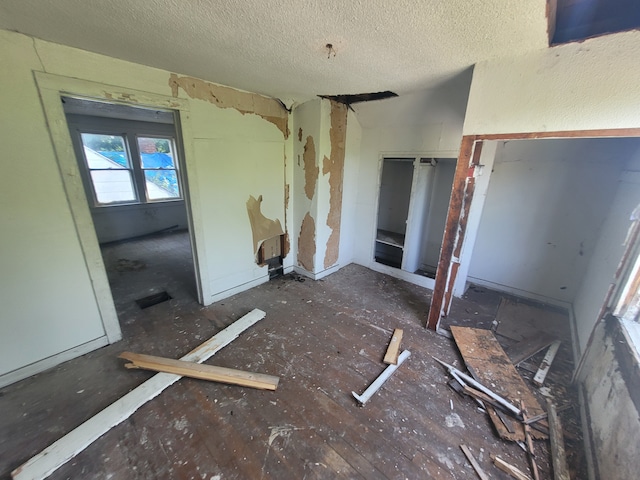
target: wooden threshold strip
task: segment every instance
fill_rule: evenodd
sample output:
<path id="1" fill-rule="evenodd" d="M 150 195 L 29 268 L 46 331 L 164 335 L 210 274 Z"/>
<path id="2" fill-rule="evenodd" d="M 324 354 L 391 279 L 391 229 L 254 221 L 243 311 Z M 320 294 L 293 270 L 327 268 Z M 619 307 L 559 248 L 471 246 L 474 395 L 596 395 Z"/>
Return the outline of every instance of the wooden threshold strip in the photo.
<path id="1" fill-rule="evenodd" d="M 124 352 L 118 357 L 128 360 L 133 363 L 125 364 L 125 368 L 153 370 L 151 371 L 170 373 L 193 378 L 243 386 L 260 389 L 276 390 L 280 378 L 275 376 L 238 370 L 229 368 L 207 365 L 160 357 L 129 352 Z"/>
<path id="2" fill-rule="evenodd" d="M 112 404 L 71 431 L 22 465 L 11 472 L 12 478 L 17 480 L 36 479 L 45 478 L 87 447 L 94 441 L 114 427 L 124 421 L 139 408 L 181 378 L 178 374 L 159 373 L 119 399 Z M 265 317 L 266 313 L 258 309 L 254 309 L 250 312 L 183 357 L 181 360 L 200 363 L 205 361 L 234 340 L 244 331 Z"/>

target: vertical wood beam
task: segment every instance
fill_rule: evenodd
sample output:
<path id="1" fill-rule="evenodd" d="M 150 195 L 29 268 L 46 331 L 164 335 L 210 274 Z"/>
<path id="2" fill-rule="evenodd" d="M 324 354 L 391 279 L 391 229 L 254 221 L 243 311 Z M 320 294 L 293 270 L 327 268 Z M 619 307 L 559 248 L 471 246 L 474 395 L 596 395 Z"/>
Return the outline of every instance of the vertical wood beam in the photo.
<path id="1" fill-rule="evenodd" d="M 476 136 L 463 136 L 459 156 L 457 161 L 441 249 L 436 274 L 435 283 L 426 326 L 431 329 L 436 330 L 441 315 L 445 315 L 448 311 L 459 263 L 453 256 L 460 255 L 466 227 L 468 215 L 474 191 L 474 168 L 479 162 L 482 145 L 482 142 L 476 142 Z"/>

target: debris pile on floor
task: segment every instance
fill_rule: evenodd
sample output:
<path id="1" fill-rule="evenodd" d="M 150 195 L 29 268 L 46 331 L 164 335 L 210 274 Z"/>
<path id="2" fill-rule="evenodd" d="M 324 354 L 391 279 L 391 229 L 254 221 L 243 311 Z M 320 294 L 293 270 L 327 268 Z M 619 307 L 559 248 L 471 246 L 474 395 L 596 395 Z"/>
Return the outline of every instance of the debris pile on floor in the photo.
<path id="1" fill-rule="evenodd" d="M 513 358 L 522 361 L 549 347 L 541 366 L 533 379 L 534 385 L 541 386 L 561 343 L 553 338 L 542 336 L 536 342 L 526 338 L 528 348 L 512 349 L 512 359 L 506 354 L 491 330 L 452 326 L 451 333 L 465 364 L 467 373 L 434 357 L 448 372 L 453 379 L 447 384 L 460 395 L 472 398 L 477 404 L 480 410 L 488 415 L 498 436 L 509 441 L 517 442 L 526 454 L 533 479 L 538 480 L 540 477 L 533 440 L 551 440 L 552 461 L 555 479 L 570 479 L 565 456 L 563 435 L 554 404 L 548 398 L 546 411 L 516 369 Z M 515 478 L 526 479 L 532 478 L 496 455 L 491 457 L 496 467 Z M 487 478 L 466 445 L 459 446 L 480 478 Z"/>
<path id="2" fill-rule="evenodd" d="M 395 329 L 384 358 L 383 362 L 388 365 L 386 368 L 377 378 L 360 396 L 355 392 L 351 392 L 355 399 L 359 402 L 360 406 L 363 406 L 391 376 L 404 361 L 411 355 L 410 351 L 406 350 L 399 354 L 401 341 L 403 334 L 403 330 L 399 329 Z"/>

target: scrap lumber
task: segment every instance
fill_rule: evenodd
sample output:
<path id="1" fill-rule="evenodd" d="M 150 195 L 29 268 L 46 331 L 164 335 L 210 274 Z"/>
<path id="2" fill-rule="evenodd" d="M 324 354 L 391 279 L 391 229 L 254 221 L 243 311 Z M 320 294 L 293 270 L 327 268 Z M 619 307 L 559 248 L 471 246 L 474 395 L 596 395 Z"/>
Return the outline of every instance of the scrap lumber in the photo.
<path id="1" fill-rule="evenodd" d="M 513 363 L 517 365 L 530 358 L 551 345 L 556 339 L 554 336 L 550 335 L 545 332 L 541 332 L 541 333 L 534 335 L 512 345 L 505 349 L 505 351 Z"/>
<path id="2" fill-rule="evenodd" d="M 482 392 L 494 400 L 502 405 L 516 416 L 519 417 L 521 413 L 519 409 L 509 402 L 471 377 L 452 366 L 432 356 L 432 358 L 447 368 L 449 372 L 464 388 L 467 382 L 469 383 Z"/>
<path id="3" fill-rule="evenodd" d="M 124 352 L 118 356 L 133 363 L 125 364 L 125 368 L 142 369 L 175 374 L 188 377 L 266 390 L 276 390 L 280 378 L 275 376 L 238 370 L 229 368 L 207 365 L 160 357 L 129 352 Z"/>
<path id="4" fill-rule="evenodd" d="M 113 427 L 124 421 L 139 408 L 181 378 L 178 374 L 159 373 L 71 431 L 25 463 L 11 472 L 13 480 L 42 479 L 49 475 L 72 458 Z M 258 309 L 254 309 L 250 312 L 180 359 L 184 361 L 200 363 L 204 362 L 234 340 L 243 332 L 265 317 L 266 313 Z"/>
<path id="5" fill-rule="evenodd" d="M 494 463 L 499 469 L 517 479 L 518 480 L 532 480 L 529 476 L 516 467 L 508 463 L 500 458 L 496 456 L 492 456 Z"/>
<path id="6" fill-rule="evenodd" d="M 533 379 L 534 383 L 539 386 L 543 385 L 545 379 L 550 369 L 554 359 L 557 353 L 561 343 L 559 340 L 556 340 L 549 348 L 538 370 Z"/>
<path id="7" fill-rule="evenodd" d="M 352 391 L 352 394 L 360 404 L 362 407 L 384 383 L 411 354 L 408 350 L 404 350 L 399 356 L 397 365 L 389 365 L 369 387 L 360 395 Z"/>
<path id="8" fill-rule="evenodd" d="M 526 422 L 528 418 L 525 407 L 524 402 L 521 401 L 521 406 L 523 418 L 523 422 L 525 434 L 526 443 L 527 447 L 527 451 L 534 480 L 540 480 L 537 464 L 535 458 L 535 453 L 532 439 L 531 434 L 531 428 Z"/>
<path id="9" fill-rule="evenodd" d="M 550 434 L 550 438 L 553 470 L 554 474 L 554 480 L 570 480 L 569 470 L 567 463 L 562 427 L 557 412 L 555 405 L 547 398 L 547 406 Z"/>
<path id="10" fill-rule="evenodd" d="M 460 445 L 460 447 L 463 452 L 477 474 L 481 480 L 489 480 L 489 478 L 485 472 L 482 469 L 469 449 L 466 445 Z"/>
<path id="11" fill-rule="evenodd" d="M 398 361 L 400 347 L 403 334 L 403 330 L 396 328 L 394 331 L 385 355 L 383 361 L 386 364 L 397 365 Z"/>
<path id="12" fill-rule="evenodd" d="M 458 348 L 469 371 L 476 376 L 478 382 L 488 386 L 498 395 L 502 397 L 511 405 L 517 404 L 519 400 L 523 400 L 530 415 L 535 416 L 545 412 L 506 354 L 491 331 L 487 330 L 464 327 L 452 326 L 451 330 Z M 524 427 L 519 423 L 514 425 L 514 432 L 509 432 L 493 409 L 489 408 L 488 413 L 500 437 L 513 441 L 525 441 Z M 543 433 L 535 430 L 532 434 L 535 439 L 545 439 L 548 437 Z"/>

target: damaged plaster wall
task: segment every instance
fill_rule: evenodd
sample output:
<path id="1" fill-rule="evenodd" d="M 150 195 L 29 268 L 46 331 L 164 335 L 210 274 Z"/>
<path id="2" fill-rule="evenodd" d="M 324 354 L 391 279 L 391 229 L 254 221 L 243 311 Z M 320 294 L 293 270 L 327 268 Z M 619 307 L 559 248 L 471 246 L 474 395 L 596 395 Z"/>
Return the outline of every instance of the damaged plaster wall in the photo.
<path id="1" fill-rule="evenodd" d="M 330 126 L 330 140 L 331 148 L 329 157 L 324 155 L 322 173 L 329 176 L 329 211 L 327 215 L 326 225 L 332 230 L 327 241 L 323 268 L 327 269 L 337 263 L 339 255 L 343 188 L 345 157 L 347 121 L 347 109 L 346 105 L 331 101 Z"/>
<path id="2" fill-rule="evenodd" d="M 591 445 L 595 451 L 595 468 L 599 478 L 610 480 L 623 480 L 637 478 L 637 463 L 640 456 L 640 444 L 638 440 L 640 433 L 640 370 L 638 366 L 638 354 L 629 349 L 630 339 L 617 319 L 610 318 L 597 326 L 584 367 L 585 376 L 582 382 L 582 393 L 588 407 L 588 416 L 590 420 L 589 431 L 591 438 Z"/>
<path id="3" fill-rule="evenodd" d="M 617 187 L 618 176 L 624 167 L 626 148 L 615 139 L 560 139 L 556 140 L 524 140 L 504 142 L 497 152 L 489 186 L 469 268 L 469 281 L 522 296 L 545 301 L 568 304 L 573 302 L 595 247 L 598 234 L 608 212 Z"/>
<path id="4" fill-rule="evenodd" d="M 315 228 L 317 215 L 317 187 L 319 171 L 319 161 L 315 143 L 320 139 L 321 105 L 320 99 L 304 103 L 294 109 L 293 116 L 293 130 L 299 133 L 294 138 L 293 157 L 293 187 L 291 195 L 293 206 L 293 219 L 292 234 L 296 259 L 294 265 L 305 270 L 310 274 L 315 274 L 316 244 Z"/>
<path id="5" fill-rule="evenodd" d="M 358 264 L 404 278 L 410 281 L 433 288 L 433 280 L 412 274 L 374 262 L 374 242 L 376 234 L 377 206 L 380 181 L 381 155 L 414 155 L 425 154 L 435 157 L 450 157 L 457 158 L 462 135 L 462 130 L 471 76 L 469 71 L 436 88 L 384 100 L 353 105 L 362 130 L 361 153 L 359 168 L 354 233 L 356 231 L 354 261 Z"/>
<path id="6" fill-rule="evenodd" d="M 0 297 L 4 311 L 0 324 L 0 374 L 12 371 L 103 338 L 105 333 L 71 208 L 61 177 L 33 73 L 40 70 L 75 83 L 90 81 L 103 86 L 97 97 L 143 105 L 148 95 L 161 95 L 171 107 L 174 93 L 187 108 L 181 115 L 181 127 L 193 139 L 186 148 L 187 179 L 200 269 L 206 304 L 268 280 L 268 270 L 255 264 L 253 238 L 246 208 L 247 198 L 263 195 L 261 210 L 265 217 L 284 223 L 287 175 L 285 155 L 289 149 L 285 126 L 288 113 L 274 100 L 200 81 L 196 82 L 196 91 L 180 85 L 182 77 L 169 72 L 131 63 L 1 30 L 0 39 L 2 116 L 5 133 L 3 160 L 12 180 L 2 188 L 2 216 L 6 231 L 1 240 L 0 264 L 10 282 L 1 284 Z M 199 99 L 201 88 L 225 103 L 220 107 L 214 98 Z M 34 291 L 38 291 L 38 302 L 31 301 Z"/>
<path id="7" fill-rule="evenodd" d="M 294 231 L 298 232 L 296 248 L 298 266 L 315 278 L 326 275 L 339 263 L 341 244 L 342 212 L 346 153 L 347 147 L 347 109 L 344 105 L 324 99 L 317 99 L 302 104 L 294 110 L 293 121 L 296 134 L 294 141 Z"/>

